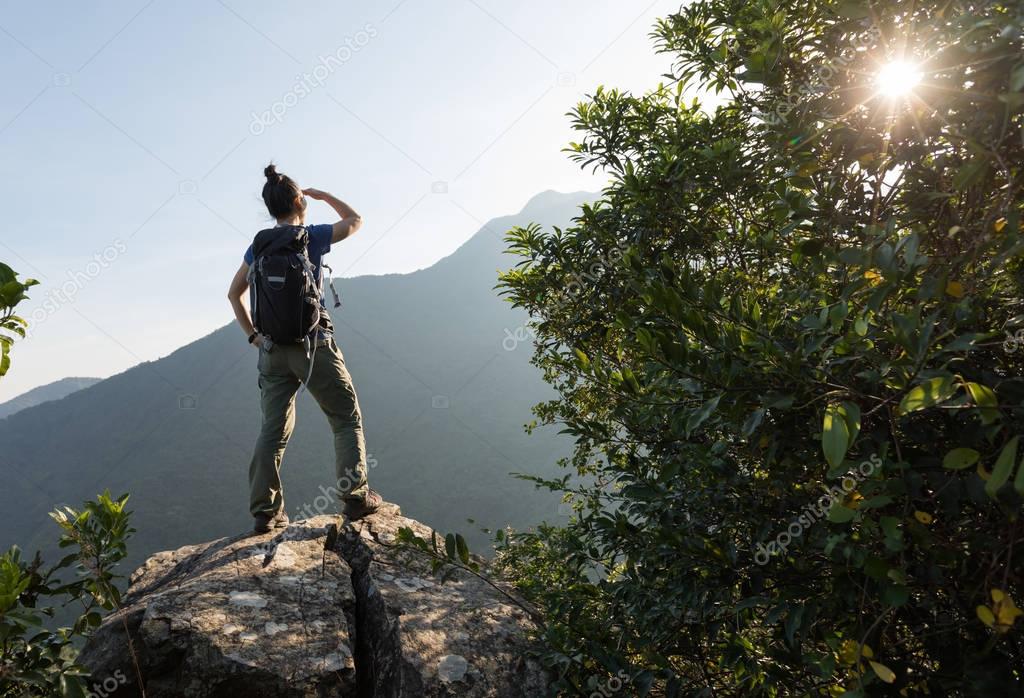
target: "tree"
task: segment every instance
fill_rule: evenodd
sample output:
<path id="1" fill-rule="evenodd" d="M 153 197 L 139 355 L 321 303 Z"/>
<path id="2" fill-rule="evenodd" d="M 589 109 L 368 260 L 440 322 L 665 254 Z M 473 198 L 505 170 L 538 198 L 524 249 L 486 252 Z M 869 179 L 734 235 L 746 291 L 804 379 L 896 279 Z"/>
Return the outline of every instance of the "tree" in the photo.
<path id="1" fill-rule="evenodd" d="M 27 324 L 23 319 L 14 314 L 15 307 L 27 297 L 26 292 L 28 288 L 38 283 L 35 279 L 18 280 L 17 275 L 11 268 L 0 262 L 0 379 L 6 374 L 10 365 L 10 359 L 9 352 L 16 336 L 24 337 Z"/>
<path id="2" fill-rule="evenodd" d="M 504 295 L 535 318 L 536 363 L 559 394 L 535 409 L 541 422 L 561 424 L 577 441 L 564 478 L 536 482 L 564 494 L 576 512 L 567 524 L 514 533 L 499 546 L 499 563 L 546 618 L 547 659 L 559 670 L 558 690 L 591 694 L 622 673 L 628 691 L 642 695 L 1019 695 L 1024 672 L 1022 531 L 1024 413 L 1021 200 L 1024 4 L 1017 2 L 823 2 L 700 0 L 657 23 L 656 44 L 675 58 L 669 81 L 645 96 L 601 88 L 571 115 L 580 138 L 569 148 L 576 162 L 608 173 L 611 184 L 567 229 L 519 228 L 507 237 L 519 264 L 500 278 Z M 692 88 L 727 98 L 713 112 L 688 97 Z"/>

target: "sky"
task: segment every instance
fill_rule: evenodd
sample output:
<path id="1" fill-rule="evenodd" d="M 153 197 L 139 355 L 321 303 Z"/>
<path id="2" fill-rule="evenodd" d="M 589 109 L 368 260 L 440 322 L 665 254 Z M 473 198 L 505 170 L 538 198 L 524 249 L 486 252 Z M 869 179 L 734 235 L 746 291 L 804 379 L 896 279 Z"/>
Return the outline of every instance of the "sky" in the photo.
<path id="1" fill-rule="evenodd" d="M 14 346 L 12 371 L 0 381 L 0 402 L 65 376 L 111 376 L 143 361 L 155 360 L 233 320 L 225 290 L 254 234 L 271 223 L 260 197 L 263 167 L 272 160 L 302 186 L 332 191 L 364 216 L 364 228 L 327 258 L 337 276 L 404 273 L 429 266 L 452 252 L 492 218 L 517 212 L 539 191 L 599 190 L 606 178 L 579 169 L 563 151 L 574 136 L 567 113 L 600 84 L 641 93 L 657 85 L 670 60 L 656 54 L 649 36 L 656 19 L 678 9 L 678 0 L 580 0 L 500 2 L 496 0 L 401 0 L 292 3 L 232 0 L 155 0 L 28 3 L 0 0 L 0 182 L 0 261 L 41 282 L 17 311 L 31 322 L 30 336 Z M 310 202 L 308 222 L 333 222 L 333 212 L 322 203 Z"/>

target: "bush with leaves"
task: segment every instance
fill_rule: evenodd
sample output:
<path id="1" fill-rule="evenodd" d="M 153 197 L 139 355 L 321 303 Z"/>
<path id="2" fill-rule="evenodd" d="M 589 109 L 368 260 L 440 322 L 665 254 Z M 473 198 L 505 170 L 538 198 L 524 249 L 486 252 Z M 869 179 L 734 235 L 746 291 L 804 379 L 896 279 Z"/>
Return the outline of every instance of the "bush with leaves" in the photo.
<path id="1" fill-rule="evenodd" d="M 17 275 L 11 268 L 0 262 L 0 378 L 6 374 L 10 365 L 10 350 L 16 337 L 25 337 L 26 320 L 14 314 L 15 307 L 22 301 L 26 299 L 26 292 L 28 288 L 39 283 L 33 279 L 18 280 Z"/>
<path id="2" fill-rule="evenodd" d="M 503 294 L 535 317 L 536 362 L 559 395 L 536 409 L 541 422 L 562 424 L 577 442 L 565 478 L 537 483 L 563 493 L 576 510 L 568 524 L 512 534 L 498 549 L 501 566 L 546 618 L 547 660 L 559 671 L 558 691 L 586 694 L 624 670 L 629 691 L 642 695 L 1021 695 L 1024 691 L 1024 576 L 1024 473 L 1018 439 L 1024 432 L 1024 310 L 1021 253 L 1024 75 L 1021 2 L 698 0 L 657 23 L 656 44 L 674 57 L 670 82 L 642 97 L 603 88 L 574 111 L 574 159 L 610 174 L 611 184 L 567 229 L 516 228 L 507 238 L 520 263 L 502 276 Z M 726 98 L 713 112 L 683 94 L 694 86 Z M 875 82 L 886 65 L 901 58 L 903 84 Z"/>
<path id="3" fill-rule="evenodd" d="M 99 626 L 102 612 L 119 608 L 120 595 L 115 567 L 126 556 L 126 542 L 133 531 L 129 526 L 130 512 L 125 509 L 128 495 L 113 499 L 107 491 L 88 503 L 79 511 L 68 507 L 52 512 L 51 516 L 63 531 L 58 545 L 74 550 L 53 566 L 45 566 L 38 553 L 31 562 L 25 560 L 16 546 L 0 556 L 0 696 L 86 696 L 90 690 L 87 672 L 75 662 L 77 651 L 75 642 Z M 72 604 L 78 617 L 70 627 L 50 629 L 59 603 L 62 608 Z M 75 578 L 68 582 L 63 575 L 75 571 Z"/>

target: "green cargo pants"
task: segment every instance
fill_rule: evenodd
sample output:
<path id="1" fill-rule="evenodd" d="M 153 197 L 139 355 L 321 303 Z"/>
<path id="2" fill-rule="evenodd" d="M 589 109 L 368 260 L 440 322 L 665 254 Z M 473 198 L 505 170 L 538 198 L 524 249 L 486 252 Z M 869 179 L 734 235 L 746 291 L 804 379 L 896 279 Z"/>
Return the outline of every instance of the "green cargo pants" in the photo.
<path id="1" fill-rule="evenodd" d="M 269 352 L 260 347 L 258 362 L 262 412 L 262 425 L 249 468 L 250 496 L 250 510 L 252 514 L 275 514 L 284 508 L 280 468 L 284 452 L 294 428 L 296 393 L 309 372 L 309 360 L 302 345 L 274 345 Z M 335 469 L 338 496 L 343 500 L 362 500 L 367 492 L 366 455 L 361 416 L 356 394 L 342 354 L 332 338 L 319 340 L 307 388 L 328 419 L 334 435 Z"/>

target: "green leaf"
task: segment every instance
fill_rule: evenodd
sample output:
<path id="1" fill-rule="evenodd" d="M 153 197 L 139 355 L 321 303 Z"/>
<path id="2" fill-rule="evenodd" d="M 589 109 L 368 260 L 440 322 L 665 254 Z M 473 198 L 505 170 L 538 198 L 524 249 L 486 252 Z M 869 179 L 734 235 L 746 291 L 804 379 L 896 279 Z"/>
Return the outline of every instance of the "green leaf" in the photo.
<path id="1" fill-rule="evenodd" d="M 961 190 L 966 189 L 982 180 L 987 173 L 989 168 L 989 160 L 987 156 L 977 156 L 959 169 L 953 180 L 953 185 L 956 189 Z"/>
<path id="2" fill-rule="evenodd" d="M 85 698 L 86 694 L 83 688 L 82 682 L 79 678 L 65 674 L 62 674 L 59 681 L 62 698 Z"/>
<path id="3" fill-rule="evenodd" d="M 844 301 L 840 301 L 829 310 L 829 321 L 835 329 L 839 328 L 845 320 L 848 314 L 849 310 L 848 304 Z"/>
<path id="4" fill-rule="evenodd" d="M 834 468 L 842 463 L 850 443 L 850 431 L 839 405 L 829 405 L 825 411 L 822 430 L 822 447 L 825 458 L 829 465 Z"/>
<path id="5" fill-rule="evenodd" d="M 894 682 L 896 678 L 896 676 L 894 672 L 886 666 L 878 662 L 869 659 L 869 664 L 877 676 L 884 682 L 890 684 Z"/>
<path id="6" fill-rule="evenodd" d="M 576 363 L 580 370 L 585 372 L 589 370 L 591 363 L 589 357 L 580 349 L 577 348 L 573 350 L 576 357 Z"/>
<path id="7" fill-rule="evenodd" d="M 966 386 L 973 400 L 980 410 L 982 424 L 989 424 L 998 419 L 1000 413 L 997 407 L 998 403 L 998 399 L 996 393 L 990 388 L 981 384 L 972 382 L 968 382 Z"/>
<path id="8" fill-rule="evenodd" d="M 796 398 L 791 394 L 771 392 L 765 395 L 763 403 L 765 407 L 786 410 L 791 408 Z"/>
<path id="9" fill-rule="evenodd" d="M 943 353 L 948 352 L 966 352 L 974 349 L 978 342 L 982 341 L 991 335 L 982 333 L 967 333 L 959 336 L 943 348 Z"/>
<path id="10" fill-rule="evenodd" d="M 995 498 L 999 489 L 1007 482 L 1015 464 L 1019 438 L 1018 436 L 1014 436 L 1004 447 L 1000 453 L 994 466 L 991 475 L 985 485 L 985 491 L 990 497 Z"/>
<path id="11" fill-rule="evenodd" d="M 12 301 L 14 301 L 19 294 L 23 291 L 24 287 L 20 282 L 14 281 L 10 281 L 6 283 L 0 284 L 0 296 L 4 297 Z"/>
<path id="12" fill-rule="evenodd" d="M 445 550 L 447 558 L 455 561 L 457 553 L 456 537 L 450 533 L 445 536 Z"/>
<path id="13" fill-rule="evenodd" d="M 641 388 L 632 370 L 628 367 L 624 367 L 622 370 L 622 374 L 624 383 L 624 387 L 628 388 L 627 392 L 635 394 L 640 392 Z"/>
<path id="14" fill-rule="evenodd" d="M 919 260 L 918 251 L 920 244 L 920 236 L 916 233 L 912 233 L 900 241 L 898 248 L 902 253 L 904 260 L 908 267 L 914 267 Z"/>
<path id="15" fill-rule="evenodd" d="M 692 412 L 687 420 L 686 427 L 687 435 L 691 434 L 707 420 L 717 407 L 722 396 L 719 395 L 707 401 L 699 408 Z"/>
<path id="16" fill-rule="evenodd" d="M 892 503 L 893 497 L 886 495 L 876 495 L 860 502 L 859 509 L 862 510 L 884 507 Z"/>
<path id="17" fill-rule="evenodd" d="M 951 376 L 939 376 L 926 381 L 914 387 L 902 399 L 897 410 L 897 415 L 904 415 L 939 404 L 952 397 L 956 390 L 956 386 Z"/>
<path id="18" fill-rule="evenodd" d="M 1020 462 L 1017 473 L 1013 485 L 1017 493 L 1024 496 L 1024 459 Z"/>
<path id="19" fill-rule="evenodd" d="M 976 450 L 969 448 L 956 448 L 947 453 L 943 460 L 943 467 L 952 470 L 962 470 L 970 467 L 978 462 L 980 455 Z"/>
<path id="20" fill-rule="evenodd" d="M 1020 92 L 1024 90 L 1024 63 L 1015 68 L 1011 75 L 1009 86 L 1012 91 Z"/>
<path id="21" fill-rule="evenodd" d="M 461 534 L 456 534 L 456 546 L 459 559 L 464 564 L 468 565 L 470 561 L 469 552 L 467 543 Z"/>
<path id="22" fill-rule="evenodd" d="M 893 607 L 899 607 L 904 605 L 909 599 L 909 592 L 906 586 L 896 584 L 892 584 L 887 586 L 882 590 L 881 597 L 884 602 Z"/>
<path id="23" fill-rule="evenodd" d="M 821 253 L 824 248 L 825 242 L 819 239 L 808 239 L 798 244 L 797 249 L 803 254 L 809 256 L 815 256 Z"/>
<path id="24" fill-rule="evenodd" d="M 838 15 L 847 19 L 863 19 L 871 16 L 871 11 L 869 7 L 861 2 L 857 2 L 849 0 L 840 3 L 835 10 Z"/>
<path id="25" fill-rule="evenodd" d="M 749 415 L 742 428 L 742 433 L 744 437 L 749 437 L 760 425 L 762 423 L 765 412 L 764 408 L 757 408 Z"/>
<path id="26" fill-rule="evenodd" d="M 827 517 L 830 522 L 835 523 L 846 523 L 852 520 L 856 516 L 857 511 L 837 502 L 830 509 Z"/>
<path id="27" fill-rule="evenodd" d="M 838 407 L 840 413 L 846 423 L 849 434 L 849 442 L 848 449 L 855 443 L 861 427 L 861 412 L 858 405 L 849 401 L 843 401 Z"/>

